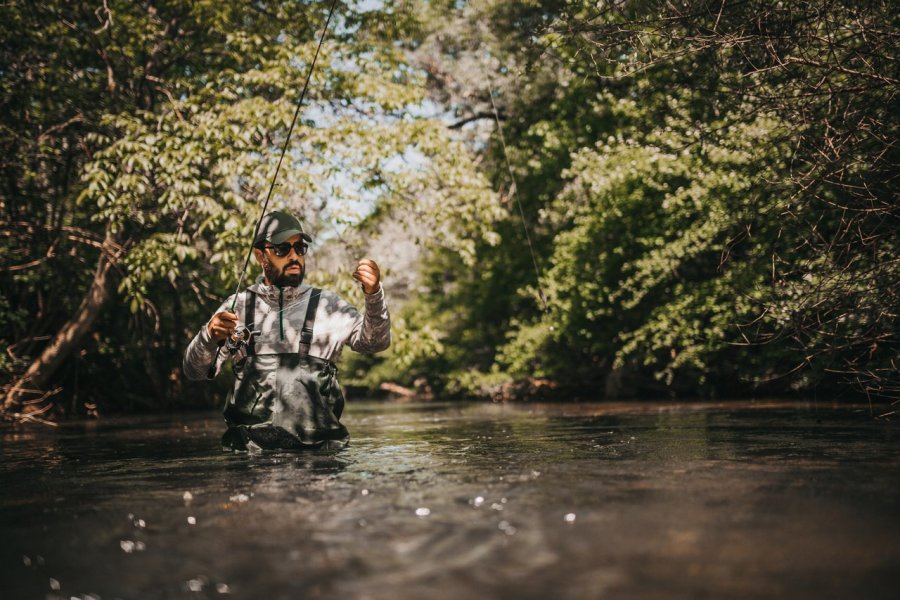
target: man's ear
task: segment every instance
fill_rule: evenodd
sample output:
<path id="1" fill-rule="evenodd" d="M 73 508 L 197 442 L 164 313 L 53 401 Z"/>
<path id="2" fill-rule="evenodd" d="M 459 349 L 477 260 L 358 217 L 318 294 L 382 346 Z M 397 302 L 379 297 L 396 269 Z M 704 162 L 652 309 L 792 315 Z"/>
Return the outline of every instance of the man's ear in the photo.
<path id="1" fill-rule="evenodd" d="M 255 257 L 257 261 L 260 265 L 265 265 L 267 261 L 266 261 L 264 253 L 260 248 L 254 248 L 253 252 Z"/>

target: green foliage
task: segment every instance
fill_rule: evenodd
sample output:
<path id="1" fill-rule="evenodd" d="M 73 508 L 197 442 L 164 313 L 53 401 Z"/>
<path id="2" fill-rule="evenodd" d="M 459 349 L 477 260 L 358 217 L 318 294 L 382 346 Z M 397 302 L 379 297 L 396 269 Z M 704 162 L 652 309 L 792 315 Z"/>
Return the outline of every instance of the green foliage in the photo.
<path id="1" fill-rule="evenodd" d="M 543 214 L 558 233 L 543 282 L 551 309 L 532 323 L 519 324 L 500 353 L 499 362 L 517 375 L 558 376 L 560 372 L 588 378 L 580 364 L 584 356 L 606 357 L 608 367 L 649 371 L 671 386 L 677 373 L 686 372 L 686 385 L 705 385 L 708 378 L 732 374 L 721 358 L 734 353 L 730 343 L 739 341 L 735 323 L 751 320 L 768 265 L 764 248 L 748 248 L 741 259 L 722 260 L 732 239 L 746 226 L 770 226 L 754 217 L 759 208 L 778 199 L 753 184 L 777 155 L 777 146 L 760 141 L 778 136 L 777 122 L 767 118 L 748 124 L 723 125 L 716 141 L 699 142 L 696 131 L 677 117 L 678 103 L 672 99 L 673 114 L 663 126 L 645 133 L 635 128 L 592 148 L 582 148 L 573 154 L 571 167 L 562 174 L 569 183 Z M 629 113 L 634 103 L 602 98 L 608 111 Z"/>
<path id="2" fill-rule="evenodd" d="M 490 0 L 469 5 L 437 26 L 425 42 L 435 90 L 465 123 L 490 114 L 496 98 L 508 147 L 471 129 L 475 146 L 483 148 L 485 170 L 500 190 L 510 188 L 506 157 L 517 183 L 525 223 L 512 203 L 496 227 L 502 243 L 478 246 L 471 270 L 458 267 L 448 255 L 433 255 L 425 272 L 427 313 L 443 332 L 443 365 L 437 384 L 476 395 L 504 375 L 522 379 L 547 377 L 585 388 L 606 386 L 606 393 L 744 394 L 756 390 L 808 389 L 840 374 L 865 389 L 891 394 L 896 347 L 897 263 L 888 256 L 897 249 L 896 183 L 885 170 L 897 164 L 895 145 L 863 133 L 897 123 L 885 110 L 892 97 L 893 28 L 886 3 L 746 3 L 711 7 L 691 2 L 683 8 L 657 3 L 598 4 L 590 2 L 535 4 Z M 523 229 L 531 231 L 541 270 L 539 282 L 530 264 Z M 535 300 L 542 288 L 549 299 L 546 313 Z M 442 275 L 430 279 L 429 267 Z"/>
<path id="3" fill-rule="evenodd" d="M 390 2 L 341 5 L 316 69 L 269 207 L 298 212 L 316 239 L 311 255 L 332 260 L 308 278 L 361 305 L 361 293 L 349 275 L 351 261 L 378 249 L 398 262 L 383 264 L 395 327 L 393 348 L 381 357 L 347 357 L 345 381 L 373 389 L 386 379 L 455 394 L 494 395 L 514 381 L 544 378 L 605 393 L 730 394 L 810 389 L 827 381 L 851 381 L 866 392 L 896 394 L 898 244 L 896 112 L 896 17 L 889 3 L 820 2 L 670 3 L 519 2 L 485 0 L 469 2 Z M 98 398 L 132 409 L 212 400 L 207 388 L 187 388 L 178 375 L 181 351 L 211 310 L 235 286 L 330 3 L 165 0 L 148 5 L 112 0 L 103 7 L 57 1 L 0 7 L 3 110 L 0 114 L 0 329 L 8 352 L 0 361 L 0 373 L 12 380 L 79 309 L 98 264 L 98 250 L 115 253 L 114 290 L 90 334 L 54 379 L 80 398 Z M 387 252 L 400 239 L 415 241 L 405 257 Z M 495 106 L 502 122 L 505 145 L 493 122 Z"/>
<path id="4" fill-rule="evenodd" d="M 76 80 L 91 80 L 84 93 L 63 87 L 34 91 L 31 102 L 66 105 L 78 112 L 77 126 L 49 138 L 71 150 L 52 168 L 65 169 L 65 184 L 56 194 L 47 184 L 36 185 L 33 197 L 7 196 L 3 206 L 11 229 L 15 214 L 25 215 L 31 228 L 57 238 L 76 227 L 91 245 L 66 247 L 76 266 L 70 274 L 76 285 L 60 290 L 45 278 L 62 264 L 54 255 L 41 272 L 25 270 L 3 282 L 4 290 L 28 282 L 21 295 L 51 293 L 60 300 L 58 313 L 17 313 L 13 339 L 27 338 L 32 320 L 50 334 L 71 317 L 91 277 L 96 247 L 106 237 L 122 254 L 115 267 L 116 295 L 102 316 L 89 347 L 92 359 L 68 362 L 59 380 L 64 381 L 79 367 L 82 385 L 109 369 L 138 372 L 143 386 L 126 386 L 135 396 L 118 403 L 136 407 L 151 393 L 159 406 L 183 389 L 178 368 L 183 348 L 216 304 L 237 284 L 255 222 L 260 215 L 316 46 L 329 3 L 276 2 L 257 12 L 241 2 L 204 3 L 172 2 L 148 7 L 114 1 L 105 15 L 60 3 L 36 14 L 38 31 L 20 48 L 24 57 L 69 24 L 76 33 L 66 37 L 65 59 Z M 471 153 L 436 119 L 420 116 L 425 93 L 423 72 L 411 67 L 394 39 L 414 33 L 417 19 L 402 6 L 387 2 L 374 11 L 358 12 L 342 6 L 321 53 L 268 209 L 286 208 L 302 215 L 318 243 L 327 242 L 333 222 L 351 228 L 364 225 L 369 214 L 427 227 L 432 234 L 421 241 L 424 247 L 453 247 L 461 261 L 472 261 L 473 245 L 457 240 L 490 239 L 498 205 L 487 180 L 475 169 Z M 332 282 L 352 299 L 361 300 L 351 279 L 339 269 L 333 274 L 311 274 L 311 282 Z M 12 148 L 23 135 L 23 127 L 11 128 L 4 142 Z M 22 9 L 5 8 L 12 18 L 29 21 Z M 111 392 L 98 384 L 95 396 L 109 401 Z M 29 343 L 22 359 L 40 350 L 40 343 Z M 30 115 L 43 128 L 51 125 L 41 113 Z M 44 165 L 34 177 L 50 178 L 53 169 Z M 32 175 L 22 171 L 13 178 L 22 185 Z M 28 250 L 14 245 L 14 253 L 28 259 Z M 19 93 L 7 86 L 6 100 Z"/>

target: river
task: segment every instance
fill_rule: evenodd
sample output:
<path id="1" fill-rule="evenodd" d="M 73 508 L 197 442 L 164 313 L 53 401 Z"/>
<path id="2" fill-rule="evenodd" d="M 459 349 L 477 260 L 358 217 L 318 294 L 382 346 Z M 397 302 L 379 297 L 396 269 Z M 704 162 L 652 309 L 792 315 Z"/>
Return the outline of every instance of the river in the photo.
<path id="1" fill-rule="evenodd" d="M 222 422 L 216 414 L 113 418 L 48 427 L 4 427 L 0 433 L 0 597 L 12 599 L 101 598 L 407 599 L 684 598 L 895 598 L 900 585 L 900 434 L 897 424 L 871 419 L 867 407 L 774 402 L 688 403 L 661 402 L 558 404 L 350 403 L 344 419 L 352 435 L 351 446 L 339 452 L 238 454 L 221 451 Z"/>

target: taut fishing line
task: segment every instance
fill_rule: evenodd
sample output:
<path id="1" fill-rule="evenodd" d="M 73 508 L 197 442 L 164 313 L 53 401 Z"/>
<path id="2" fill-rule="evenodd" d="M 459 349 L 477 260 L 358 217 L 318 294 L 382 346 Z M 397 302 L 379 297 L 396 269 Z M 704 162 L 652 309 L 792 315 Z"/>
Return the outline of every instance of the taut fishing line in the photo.
<path id="1" fill-rule="evenodd" d="M 260 216 L 256 223 L 252 239 L 255 240 L 258 234 L 262 219 L 266 212 L 271 197 L 294 129 L 302 107 L 321 48 L 327 35 L 329 25 L 335 9 L 337 0 L 332 0 L 328 14 L 319 39 L 313 59 L 308 70 L 304 84 L 291 123 L 281 150 L 280 156 L 267 193 Z M 246 272 L 254 247 L 252 243 L 247 253 L 229 311 L 233 312 L 237 301 L 237 297 L 245 280 Z M 225 342 L 219 342 L 216 354 L 210 367 L 211 379 L 215 374 L 215 369 L 221 349 Z M 239 343 L 249 341 L 250 332 L 241 331 L 241 339 L 235 343 Z"/>
<path id="2" fill-rule="evenodd" d="M 517 207 L 522 223 L 523 229 L 535 272 L 539 298 L 545 312 L 549 311 L 545 294 L 541 282 L 541 274 L 533 244 L 529 232 L 529 227 L 522 207 L 518 197 L 518 185 L 510 162 L 504 134 L 492 87 L 489 82 L 488 90 L 495 122 L 501 143 L 501 147 L 505 163 L 510 180 L 510 195 Z M 466 0 L 466 7 L 471 9 L 471 4 Z"/>
<path id="3" fill-rule="evenodd" d="M 545 312 L 548 311 L 548 307 L 543 289 L 541 283 L 541 275 L 537 260 L 535 251 L 530 237 L 528 224 L 525 215 L 518 197 L 518 186 L 509 158 L 502 126 L 496 105 L 493 91 L 490 86 L 488 89 L 492 108 L 500 140 L 506 166 L 511 182 L 510 195 L 513 199 L 518 209 L 530 254 L 537 279 L 538 294 Z"/>

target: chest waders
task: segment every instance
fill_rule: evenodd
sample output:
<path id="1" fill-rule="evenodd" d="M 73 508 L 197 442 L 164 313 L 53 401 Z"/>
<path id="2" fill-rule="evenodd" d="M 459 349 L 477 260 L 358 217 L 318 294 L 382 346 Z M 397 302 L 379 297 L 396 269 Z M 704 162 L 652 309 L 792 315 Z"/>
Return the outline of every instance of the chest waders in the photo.
<path id="1" fill-rule="evenodd" d="M 249 344 L 246 356 L 234 365 L 236 380 L 233 390 L 229 393 L 224 414 L 228 428 L 222 439 L 223 446 L 238 450 L 245 450 L 253 448 L 294 450 L 326 446 L 345 446 L 349 439 L 348 430 L 339 422 L 344 406 L 344 399 L 336 377 L 337 368 L 333 362 L 309 355 L 321 290 L 312 288 L 297 351 L 274 354 L 256 354 L 254 339 Z M 246 323 L 253 323 L 255 318 L 256 293 L 246 291 Z"/>

